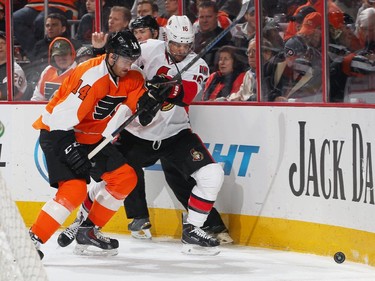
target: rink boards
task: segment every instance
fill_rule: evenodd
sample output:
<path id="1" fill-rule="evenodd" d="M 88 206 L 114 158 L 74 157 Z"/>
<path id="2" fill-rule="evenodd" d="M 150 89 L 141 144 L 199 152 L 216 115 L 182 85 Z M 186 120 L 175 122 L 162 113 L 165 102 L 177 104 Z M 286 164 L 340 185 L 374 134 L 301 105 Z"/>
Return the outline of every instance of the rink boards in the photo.
<path id="1" fill-rule="evenodd" d="M 299 107 L 240 106 L 221 105 L 216 106 L 194 105 L 190 110 L 192 127 L 201 137 L 217 161 L 222 164 L 225 172 L 225 181 L 215 206 L 221 212 L 235 242 L 241 244 L 325 255 L 332 255 L 338 251 L 344 252 L 349 260 L 375 265 L 374 180 L 373 154 L 375 141 L 375 132 L 373 122 L 375 116 L 374 109 Z M 43 110 L 44 105 L 10 105 L 0 104 L 0 120 L 4 127 L 3 132 L 0 125 L 0 169 L 27 225 L 32 223 L 44 202 L 53 196 L 54 190 L 48 186 L 44 159 L 38 143 L 38 133 L 30 126 Z M 158 164 L 146 170 L 147 198 L 150 209 L 153 236 L 179 236 L 181 232 L 180 216 L 182 209 L 165 183 L 162 171 Z M 127 222 L 122 207 L 105 229 L 112 232 L 127 233 Z M 72 222 L 72 215 L 66 223 Z"/>

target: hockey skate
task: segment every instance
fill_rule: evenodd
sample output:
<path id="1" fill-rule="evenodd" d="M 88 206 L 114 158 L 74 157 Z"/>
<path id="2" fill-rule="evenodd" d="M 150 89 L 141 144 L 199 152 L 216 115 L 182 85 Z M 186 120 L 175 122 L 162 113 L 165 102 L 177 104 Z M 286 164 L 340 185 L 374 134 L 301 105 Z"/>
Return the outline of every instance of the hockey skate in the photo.
<path id="1" fill-rule="evenodd" d="M 40 246 L 42 242 L 41 241 L 38 236 L 34 234 L 31 230 L 30 228 L 29 233 L 30 237 L 36 249 L 41 260 L 43 259 L 44 255 L 42 251 L 40 250 Z"/>
<path id="2" fill-rule="evenodd" d="M 203 230 L 200 228 L 186 222 L 183 222 L 183 226 L 182 237 L 181 241 L 183 242 L 183 247 L 182 252 L 186 254 L 193 255 L 208 255 L 212 256 L 221 253 L 217 246 L 219 246 L 219 241 L 215 238 L 209 235 Z"/>
<path id="3" fill-rule="evenodd" d="M 118 250 L 119 244 L 118 240 L 109 238 L 104 236 L 101 232 L 99 227 L 95 226 L 80 226 L 77 233 L 76 238 L 77 243 L 73 253 L 77 255 L 92 256 L 113 256 L 118 254 Z"/>
<path id="4" fill-rule="evenodd" d="M 133 237 L 137 239 L 151 239 L 152 237 L 150 230 L 151 226 L 151 224 L 149 220 L 149 218 L 143 218 L 139 219 L 133 219 L 133 221 L 132 222 L 128 224 L 128 230 L 131 231 L 132 238 Z"/>
<path id="5" fill-rule="evenodd" d="M 212 236 L 218 240 L 219 241 L 220 245 L 229 244 L 233 243 L 233 239 L 230 236 L 227 228 L 223 225 L 219 225 L 217 226 L 210 226 L 202 227 L 203 230 L 208 234 Z"/>
<path id="6" fill-rule="evenodd" d="M 79 216 L 81 217 L 75 219 L 73 223 L 68 227 L 59 235 L 57 240 L 58 244 L 62 247 L 65 247 L 71 244 L 74 240 L 77 234 L 79 228 L 83 221 L 83 215 Z"/>

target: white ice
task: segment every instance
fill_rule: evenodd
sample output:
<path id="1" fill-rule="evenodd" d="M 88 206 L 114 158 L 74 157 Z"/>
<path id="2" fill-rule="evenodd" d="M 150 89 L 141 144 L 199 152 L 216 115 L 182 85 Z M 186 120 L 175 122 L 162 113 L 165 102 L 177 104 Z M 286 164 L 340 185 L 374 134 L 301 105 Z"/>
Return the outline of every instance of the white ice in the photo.
<path id="1" fill-rule="evenodd" d="M 56 241 L 56 235 L 41 247 L 45 255 L 43 262 L 50 281 L 74 281 L 78 280 L 99 281 L 119 281 L 130 280 L 165 281 L 169 280 L 190 281 L 225 281 L 308 281 L 375 281 L 375 268 L 370 266 L 346 261 L 341 264 L 337 264 L 332 257 L 325 257 L 259 248 L 232 245 L 222 246 L 220 254 L 216 256 L 192 256 L 181 253 L 181 244 L 179 240 L 168 238 L 154 238 L 150 240 L 138 240 L 126 235 L 109 235 L 120 240 L 119 255 L 111 257 L 90 257 L 73 255 L 74 243 L 66 248 L 59 247 Z"/>

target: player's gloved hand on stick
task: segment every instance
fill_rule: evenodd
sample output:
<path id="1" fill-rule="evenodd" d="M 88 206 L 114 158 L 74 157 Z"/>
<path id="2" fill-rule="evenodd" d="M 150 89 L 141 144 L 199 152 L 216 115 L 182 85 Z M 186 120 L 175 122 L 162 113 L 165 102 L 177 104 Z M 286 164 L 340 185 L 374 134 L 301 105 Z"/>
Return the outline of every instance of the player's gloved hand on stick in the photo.
<path id="1" fill-rule="evenodd" d="M 154 94 L 150 93 L 153 91 L 146 91 L 139 99 L 137 105 L 137 110 L 143 110 L 143 112 L 139 115 L 139 119 L 140 123 L 144 126 L 148 125 L 152 120 L 153 119 L 160 108 L 160 106 L 163 102 L 164 101 L 159 101 L 154 98 Z"/>
<path id="2" fill-rule="evenodd" d="M 155 94 L 161 94 L 161 96 L 156 96 L 155 99 L 159 99 L 164 101 L 169 94 L 170 93 L 170 89 L 173 87 L 173 83 L 169 84 L 167 83 L 171 81 L 171 79 L 165 76 L 157 75 L 156 75 L 151 79 L 147 81 L 146 82 L 146 86 L 150 91 L 154 91 Z M 161 93 L 161 90 L 163 90 L 163 93 Z"/>
<path id="3" fill-rule="evenodd" d="M 84 174 L 88 172 L 92 166 L 91 163 L 88 158 L 88 154 L 86 149 L 80 144 L 77 142 L 73 142 L 66 147 L 62 151 L 62 156 L 65 161 L 70 168 L 78 174 Z"/>
<path id="4" fill-rule="evenodd" d="M 77 142 L 76 143 L 75 135 L 73 130 L 66 131 L 60 130 L 54 130 L 50 132 L 50 136 L 53 143 L 53 147 L 56 154 L 61 160 L 63 162 L 67 164 L 75 173 L 80 174 L 87 174 L 92 166 L 88 158 L 88 153 L 87 148 Z"/>

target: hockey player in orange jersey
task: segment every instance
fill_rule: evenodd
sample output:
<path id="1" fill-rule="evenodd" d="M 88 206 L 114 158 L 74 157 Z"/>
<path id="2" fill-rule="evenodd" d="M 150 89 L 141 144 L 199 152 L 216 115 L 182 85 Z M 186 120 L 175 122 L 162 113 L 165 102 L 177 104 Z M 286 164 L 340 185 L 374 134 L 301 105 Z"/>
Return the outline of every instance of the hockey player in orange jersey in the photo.
<path id="1" fill-rule="evenodd" d="M 100 230 L 110 219 L 122 204 L 124 199 L 133 189 L 138 181 L 135 171 L 112 143 L 106 146 L 89 161 L 88 154 L 102 140 L 102 134 L 108 123 L 120 106 L 127 105 L 134 113 L 137 108 L 147 111 L 158 104 L 158 93 L 154 91 L 148 91 L 144 86 L 144 78 L 140 72 L 130 69 L 131 65 L 141 54 L 141 49 L 137 40 L 130 31 L 121 31 L 109 35 L 106 45 L 106 55 L 91 59 L 79 65 L 62 84 L 48 104 L 39 119 L 34 122 L 33 127 L 40 130 L 40 144 L 45 155 L 48 169 L 50 186 L 58 189 L 56 195 L 44 205 L 36 221 L 30 229 L 30 235 L 42 258 L 42 253 L 39 249 L 41 243 L 45 243 L 58 229 L 72 211 L 80 205 L 86 196 L 90 175 L 96 180 L 101 179 L 106 181 L 107 185 L 97 197 L 93 204 L 87 220 L 80 229 L 77 238 L 78 250 L 83 252 L 112 255 L 117 254 L 118 240 L 104 237 Z"/>

